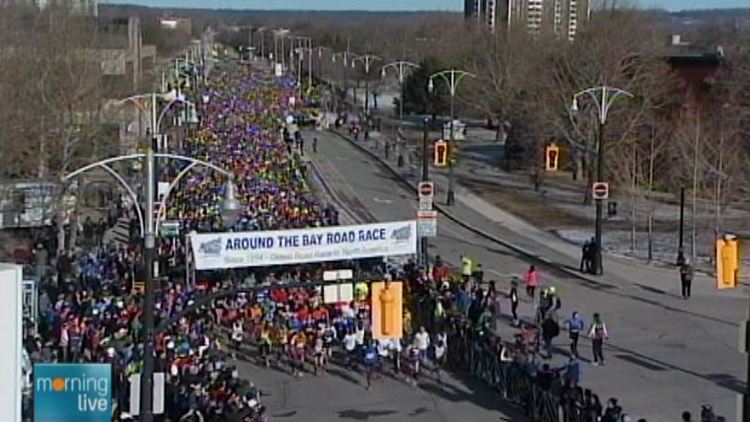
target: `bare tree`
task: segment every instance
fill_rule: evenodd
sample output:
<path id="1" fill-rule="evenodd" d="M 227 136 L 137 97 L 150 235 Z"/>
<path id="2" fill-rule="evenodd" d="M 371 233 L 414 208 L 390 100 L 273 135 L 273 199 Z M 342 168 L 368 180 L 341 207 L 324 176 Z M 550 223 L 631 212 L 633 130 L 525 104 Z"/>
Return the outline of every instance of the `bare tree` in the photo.
<path id="1" fill-rule="evenodd" d="M 0 108 L 0 119 L 14 121 L 9 136 L 3 138 L 2 159 L 5 179 L 22 179 L 56 183 L 74 168 L 91 159 L 99 133 L 99 106 L 101 95 L 101 70 L 96 51 L 96 22 L 86 17 L 75 15 L 66 5 L 51 5 L 40 13 L 21 6 L 11 6 L 2 11 L 3 20 L 22 19 L 22 24 L 5 21 L 4 40 L 6 58 L 2 60 L 0 73 L 11 84 L 1 83 L 6 91 L 1 93 L 20 100 L 12 104 L 6 102 Z M 50 215 L 56 214 L 59 227 L 60 246 L 64 245 L 62 224 L 64 219 L 63 196 L 61 192 L 52 202 L 56 205 Z"/>

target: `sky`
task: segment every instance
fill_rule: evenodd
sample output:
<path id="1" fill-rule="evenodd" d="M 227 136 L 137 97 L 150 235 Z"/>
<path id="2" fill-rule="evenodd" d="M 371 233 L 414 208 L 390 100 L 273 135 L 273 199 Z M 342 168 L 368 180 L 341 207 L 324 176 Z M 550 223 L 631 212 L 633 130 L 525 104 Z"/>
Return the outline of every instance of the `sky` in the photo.
<path id="1" fill-rule="evenodd" d="M 100 3 L 123 3 L 159 7 L 217 8 L 230 9 L 258 9 L 291 10 L 391 10 L 397 11 L 410 10 L 460 10 L 463 6 L 463 0 L 100 0 Z M 688 9 L 733 8 L 750 8 L 750 0 L 639 0 L 639 4 L 646 7 L 658 7 L 673 11 Z"/>

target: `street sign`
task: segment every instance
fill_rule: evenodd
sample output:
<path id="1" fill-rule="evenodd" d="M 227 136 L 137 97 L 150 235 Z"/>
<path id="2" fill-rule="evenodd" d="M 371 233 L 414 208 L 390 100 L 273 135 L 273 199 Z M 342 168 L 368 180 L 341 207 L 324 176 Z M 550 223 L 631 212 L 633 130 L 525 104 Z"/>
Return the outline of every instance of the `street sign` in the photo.
<path id="1" fill-rule="evenodd" d="M 434 182 L 420 182 L 418 187 L 419 201 L 419 211 L 429 211 L 433 209 L 434 187 Z"/>
<path id="2" fill-rule="evenodd" d="M 158 201 L 156 202 L 161 202 L 167 194 L 170 184 L 169 182 L 158 182 L 157 187 L 157 193 Z"/>
<path id="3" fill-rule="evenodd" d="M 161 221 L 160 230 L 160 234 L 164 237 L 171 238 L 179 236 L 180 230 L 180 225 L 179 221 L 173 220 L 167 220 L 162 222 Z"/>
<path id="4" fill-rule="evenodd" d="M 353 284 L 349 283 L 345 283 L 343 284 L 332 284 L 323 286 L 323 299 L 325 304 L 350 303 L 354 299 Z"/>
<path id="5" fill-rule="evenodd" d="M 429 210 L 419 210 L 417 213 L 417 232 L 420 237 L 437 237 L 437 211 Z"/>
<path id="6" fill-rule="evenodd" d="M 353 278 L 353 270 L 349 269 L 343 269 L 341 270 L 334 270 L 324 271 L 323 277 L 324 281 L 348 280 Z"/>
<path id="7" fill-rule="evenodd" d="M 608 198 L 609 194 L 608 183 L 604 182 L 594 182 L 592 188 L 592 195 L 593 199 L 599 200 L 603 200 Z"/>
<path id="8" fill-rule="evenodd" d="M 433 196 L 434 188 L 434 182 L 424 181 L 419 183 L 419 187 L 418 188 L 420 197 L 431 197 Z"/>

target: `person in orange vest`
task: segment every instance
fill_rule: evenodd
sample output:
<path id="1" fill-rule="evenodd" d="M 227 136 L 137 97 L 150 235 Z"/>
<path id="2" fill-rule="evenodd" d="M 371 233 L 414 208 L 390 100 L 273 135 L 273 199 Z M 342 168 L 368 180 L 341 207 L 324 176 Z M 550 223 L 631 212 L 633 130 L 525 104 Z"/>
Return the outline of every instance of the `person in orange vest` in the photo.
<path id="1" fill-rule="evenodd" d="M 535 290 L 539 283 L 539 273 L 535 266 L 531 265 L 525 275 L 525 279 L 526 291 L 529 298 L 533 301 L 534 297 Z"/>

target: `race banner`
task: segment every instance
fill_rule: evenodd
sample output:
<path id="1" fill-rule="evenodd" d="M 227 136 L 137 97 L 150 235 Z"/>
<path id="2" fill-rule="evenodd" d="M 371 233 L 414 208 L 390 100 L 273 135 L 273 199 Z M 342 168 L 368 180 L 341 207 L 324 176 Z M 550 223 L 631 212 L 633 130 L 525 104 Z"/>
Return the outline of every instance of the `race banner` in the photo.
<path id="1" fill-rule="evenodd" d="M 416 254 L 417 244 L 416 220 L 357 225 L 274 231 L 210 233 L 197 234 L 190 237 L 196 270 L 204 270 L 294 264 Z"/>

